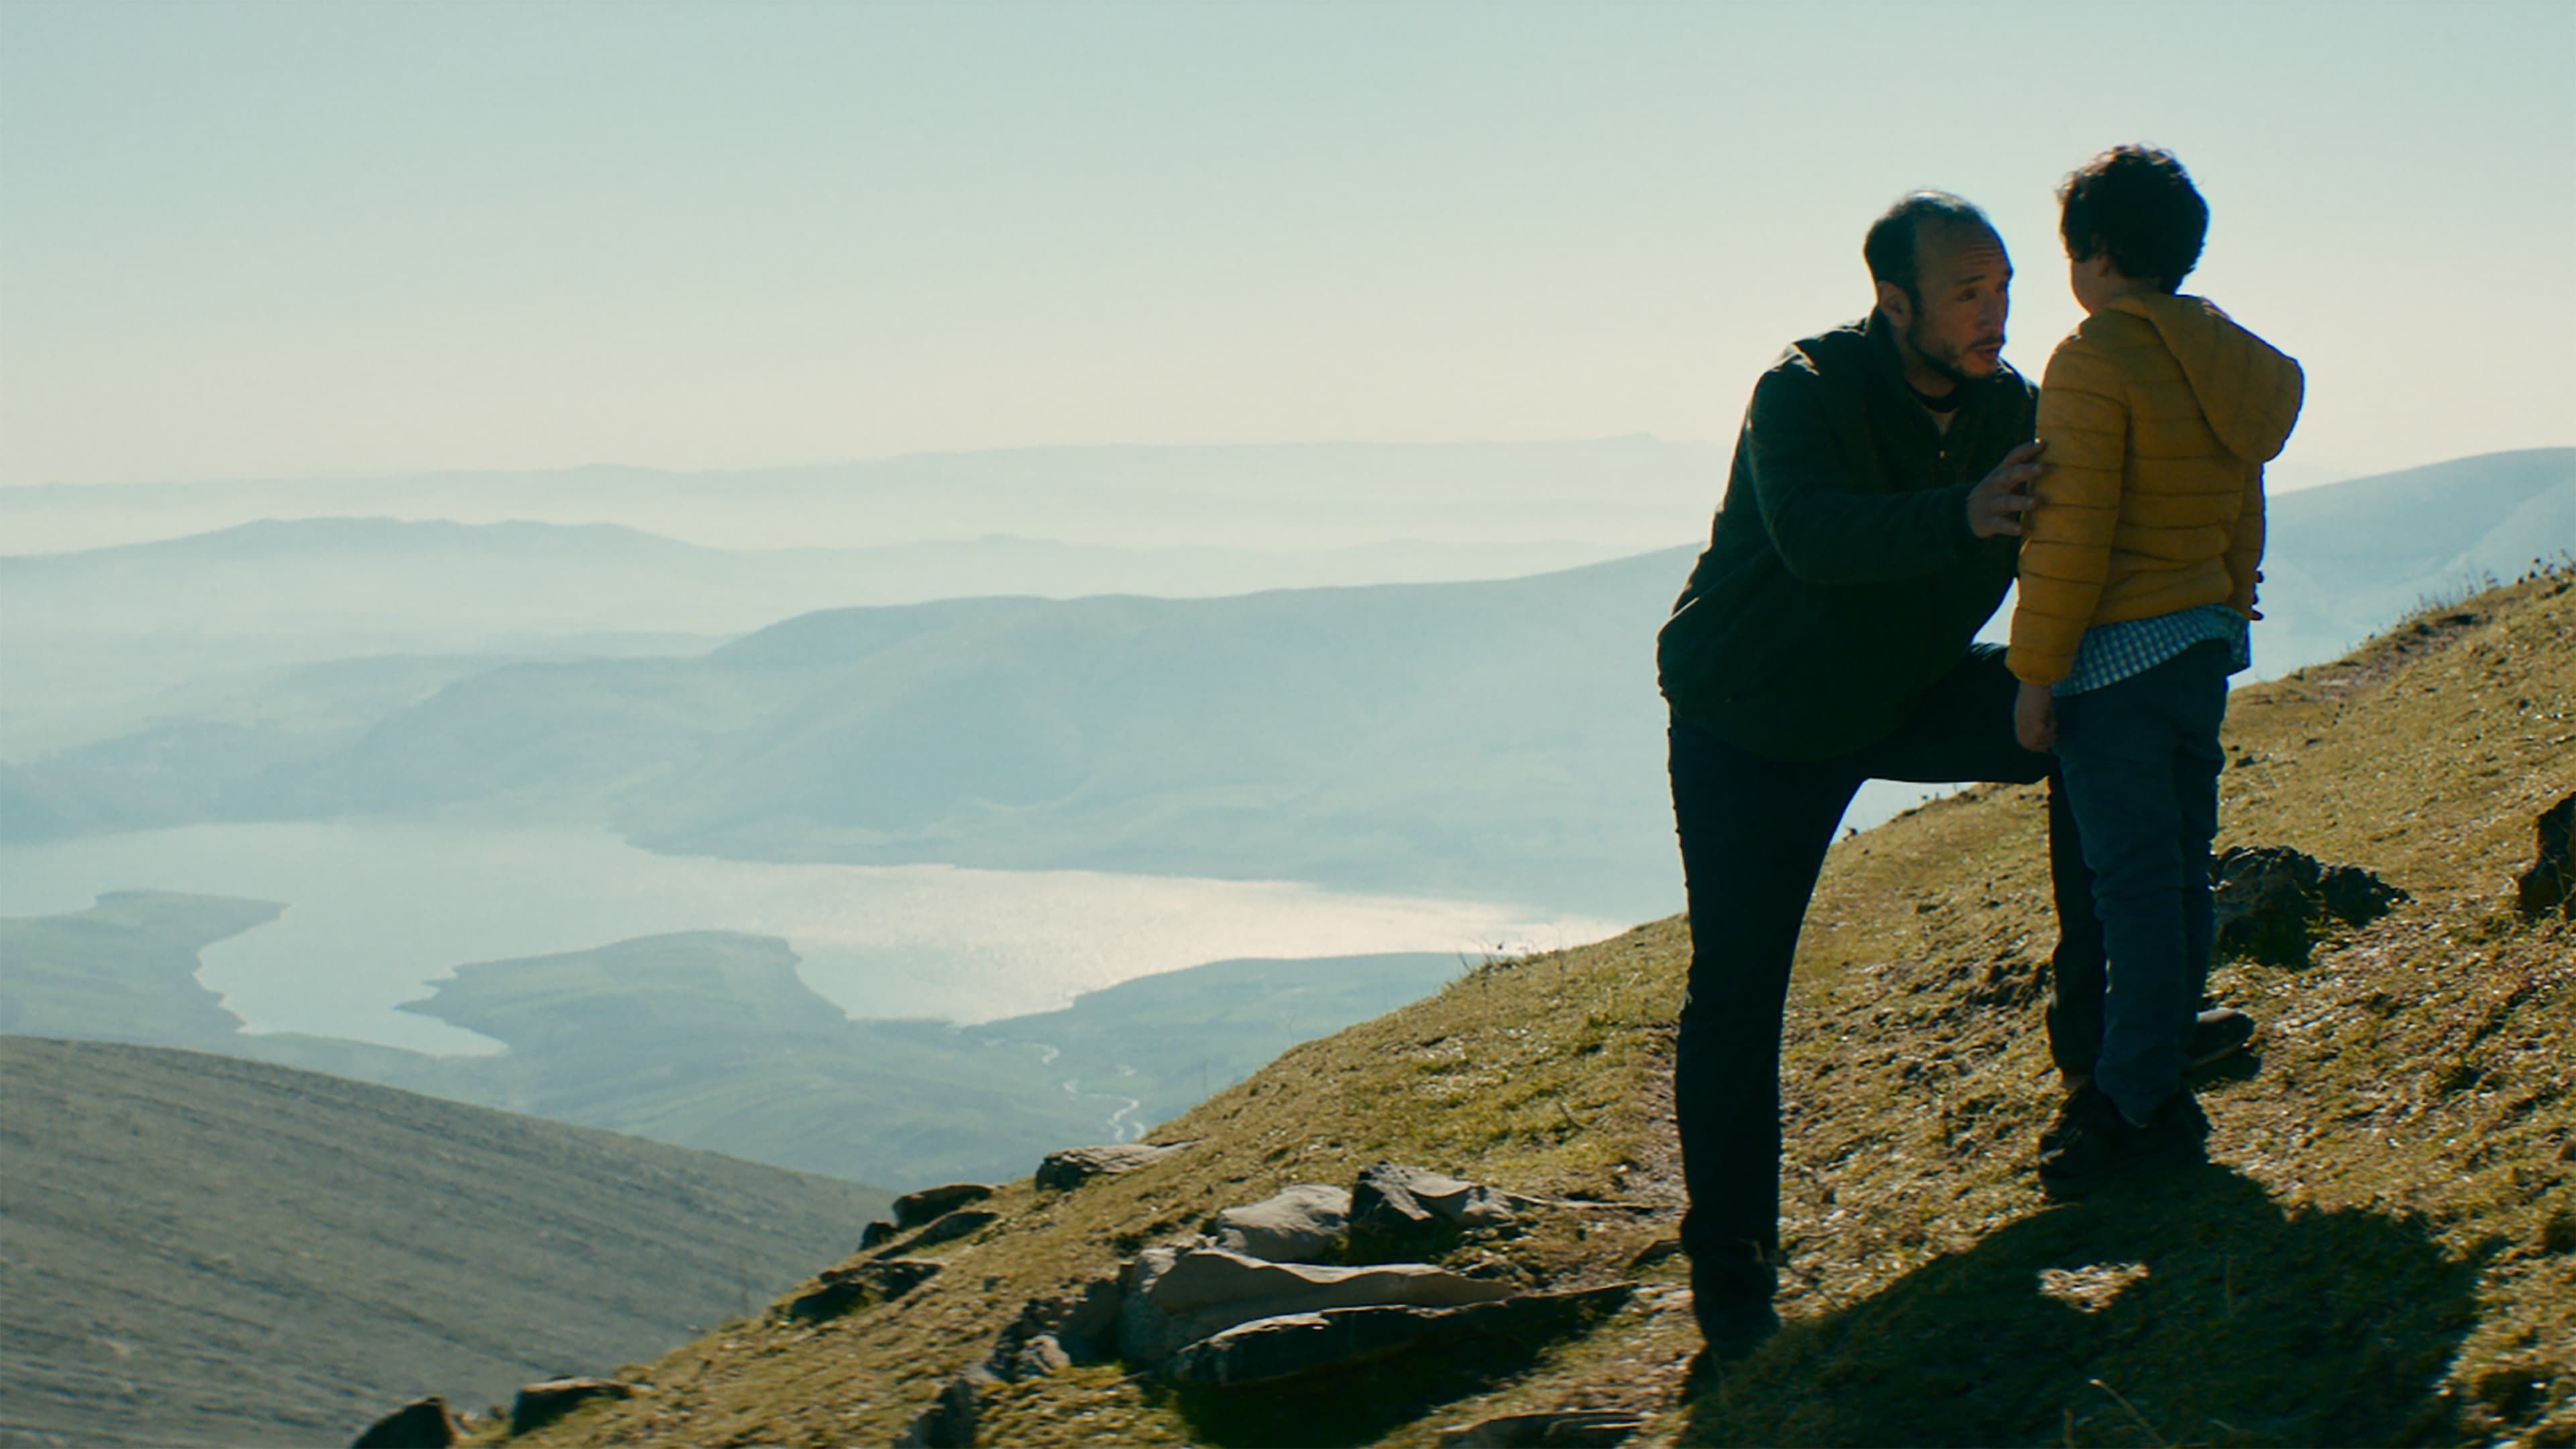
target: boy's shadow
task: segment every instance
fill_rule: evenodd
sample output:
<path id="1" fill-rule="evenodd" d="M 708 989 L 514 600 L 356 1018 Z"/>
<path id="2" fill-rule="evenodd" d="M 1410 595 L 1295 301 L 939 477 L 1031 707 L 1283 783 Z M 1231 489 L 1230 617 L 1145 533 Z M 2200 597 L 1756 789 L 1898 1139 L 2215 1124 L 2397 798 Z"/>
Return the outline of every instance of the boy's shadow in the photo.
<path id="1" fill-rule="evenodd" d="M 2159 1183 L 2137 1185 L 2014 1223 L 1963 1252 L 1932 1261 L 1869 1299 L 1791 1323 L 1763 1350 L 1689 1405 L 1683 1443 L 1876 1444 L 2390 1443 L 2452 1438 L 2438 1379 L 2474 1321 L 2477 1263 L 2448 1256 L 2417 1222 L 2360 1210 L 2284 1212 L 2256 1182 L 2215 1166 Z"/>

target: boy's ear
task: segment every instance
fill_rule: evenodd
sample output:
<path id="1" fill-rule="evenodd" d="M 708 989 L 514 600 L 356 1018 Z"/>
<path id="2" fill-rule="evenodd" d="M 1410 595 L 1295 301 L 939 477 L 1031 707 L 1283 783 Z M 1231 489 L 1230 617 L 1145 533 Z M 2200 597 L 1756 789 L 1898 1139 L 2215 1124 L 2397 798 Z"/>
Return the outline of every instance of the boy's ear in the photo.
<path id="1" fill-rule="evenodd" d="M 1882 280 L 1875 282 L 1877 309 L 1899 328 L 1910 326 L 1915 319 L 1912 299 L 1904 288 L 1893 282 Z"/>

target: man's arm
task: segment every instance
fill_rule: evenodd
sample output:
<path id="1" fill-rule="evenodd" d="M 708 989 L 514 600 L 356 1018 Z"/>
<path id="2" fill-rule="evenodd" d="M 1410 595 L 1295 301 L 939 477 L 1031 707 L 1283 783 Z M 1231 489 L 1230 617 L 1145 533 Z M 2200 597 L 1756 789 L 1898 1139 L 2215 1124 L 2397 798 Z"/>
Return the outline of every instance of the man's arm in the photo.
<path id="1" fill-rule="evenodd" d="M 2038 471 L 2020 449 L 1981 484 L 1883 494 L 1858 493 L 1848 485 L 1848 461 L 1838 454 L 1827 419 L 1826 383 L 1805 368 L 1783 366 L 1766 373 L 1758 384 L 1746 424 L 1756 502 L 1773 548 L 1792 574 L 1807 582 L 1842 585 L 1879 583 L 1921 577 L 1955 564 L 1978 538 L 2016 530 L 1996 524 L 2029 504 L 2016 491 Z M 1987 505 L 1982 521 L 1972 519 L 1971 494 Z"/>
<path id="2" fill-rule="evenodd" d="M 2050 463 L 2034 490 L 2038 500 L 2021 547 L 2017 598 L 2007 665 L 2024 682 L 2043 685 L 2062 680 L 2070 672 L 2081 637 L 2090 624 L 2109 573 L 2109 556 L 2119 517 L 2129 415 L 2124 386 L 2111 359 L 2078 337 L 2070 337 L 2053 353 L 2040 390 L 2037 427 Z"/>

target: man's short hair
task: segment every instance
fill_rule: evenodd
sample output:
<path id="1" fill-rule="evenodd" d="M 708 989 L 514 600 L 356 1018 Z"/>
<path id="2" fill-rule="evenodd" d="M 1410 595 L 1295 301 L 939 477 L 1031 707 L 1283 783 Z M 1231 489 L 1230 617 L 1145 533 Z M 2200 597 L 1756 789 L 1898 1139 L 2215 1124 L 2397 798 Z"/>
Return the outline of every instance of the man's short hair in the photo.
<path id="1" fill-rule="evenodd" d="M 1873 281 L 1897 284 L 1917 307 L 1921 305 L 1918 270 L 1918 243 L 1922 227 L 1934 223 L 1975 228 L 1992 234 L 1995 230 L 1983 210 L 1956 194 L 1935 190 L 1918 190 L 1900 198 L 1870 226 L 1864 241 L 1864 258 Z"/>
<path id="2" fill-rule="evenodd" d="M 2209 210 L 2179 160 L 2168 150 L 2124 144 L 2101 153 L 2064 178 L 2056 193 L 2061 203 L 2061 232 L 2070 258 L 2081 263 L 2106 255 L 2117 272 L 2173 293 L 2198 262 L 2205 238 Z"/>

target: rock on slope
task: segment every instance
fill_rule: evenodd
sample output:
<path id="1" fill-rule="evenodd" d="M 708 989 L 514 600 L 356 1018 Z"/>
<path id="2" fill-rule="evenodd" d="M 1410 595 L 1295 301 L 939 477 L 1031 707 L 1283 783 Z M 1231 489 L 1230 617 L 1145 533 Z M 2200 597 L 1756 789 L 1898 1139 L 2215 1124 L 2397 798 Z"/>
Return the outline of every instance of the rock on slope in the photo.
<path id="1" fill-rule="evenodd" d="M 2037 792 L 1993 787 L 1934 804 L 1836 847 L 1804 938 L 1785 1054 L 1784 1333 L 1696 1401 L 1679 1393 L 1693 1337 L 1671 1231 L 1680 1198 L 1666 1084 L 1687 933 L 1670 919 L 1589 948 L 1492 965 L 1435 997 L 1297 1050 L 1162 1130 L 1190 1150 L 1062 1192 L 1016 1182 L 976 1205 L 996 1217 L 919 1258 L 942 1266 L 901 1295 L 819 1321 L 771 1313 L 652 1364 L 650 1393 L 577 1413 L 527 1442 L 620 1444 L 974 1442 L 1015 1445 L 1514 1442 L 1545 1411 L 1597 1442 L 2340 1443 L 2488 1439 L 2576 1443 L 2576 1031 L 2576 926 L 2513 909 L 2537 817 L 2576 785 L 2576 580 L 2532 579 L 2407 624 L 2349 657 L 2236 695 L 2221 845 L 2282 845 L 2369 868 L 2409 894 L 2369 925 L 2324 924 L 2303 965 L 2222 963 L 2213 988 L 2261 1016 L 2260 1062 L 2204 1084 L 2216 1161 L 2203 1174 L 2063 1207 L 2042 1202 L 2028 1165 L 2057 1093 L 2039 1025 L 2051 924 Z M 1342 1183 L 1380 1159 L 1419 1163 L 1556 1203 L 1457 1237 L 1437 1261 L 1466 1276 L 1542 1291 L 1635 1283 L 1623 1306 L 1574 1335 L 1395 1357 L 1278 1386 L 1212 1390 L 1101 1361 L 957 1387 L 1014 1324 L 1039 1321 L 1150 1248 L 1190 1239 L 1218 1212 L 1297 1183 Z M 1566 1201 L 1641 1202 L 1647 1211 L 1582 1211 Z"/>
<path id="2" fill-rule="evenodd" d="M 171 1049 L 0 1036 L 0 1444 L 167 1445 L 345 1444 L 376 1416 L 426 1391 L 475 1407 L 506 1398 L 516 1384 L 576 1365 L 652 1355 L 747 1307 L 828 1252 L 844 1250 L 887 1195 L 852 1184 L 264 1064 Z"/>

